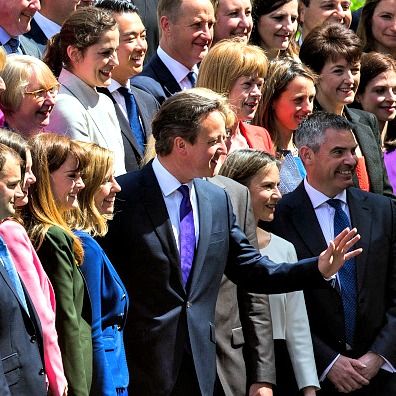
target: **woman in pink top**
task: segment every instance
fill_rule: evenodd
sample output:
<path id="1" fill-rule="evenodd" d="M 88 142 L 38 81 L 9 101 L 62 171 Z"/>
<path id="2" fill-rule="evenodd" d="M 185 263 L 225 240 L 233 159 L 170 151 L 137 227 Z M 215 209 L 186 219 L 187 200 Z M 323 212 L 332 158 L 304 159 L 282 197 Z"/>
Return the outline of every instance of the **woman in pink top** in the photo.
<path id="1" fill-rule="evenodd" d="M 44 270 L 24 228 L 18 221 L 6 220 L 0 223 L 0 235 L 6 243 L 16 268 L 31 298 L 40 320 L 43 334 L 45 370 L 47 375 L 48 389 L 48 394 L 55 396 L 67 395 L 67 382 L 64 373 L 57 333 L 55 327 L 55 298 L 52 286 Z M 25 162 L 25 174 L 22 187 L 23 197 L 15 202 L 15 206 L 25 206 L 28 201 L 28 190 L 30 185 L 35 183 L 36 179 L 31 169 L 32 161 L 29 147 L 24 139 L 18 133 L 0 129 L 0 142 L 14 149 L 22 158 Z"/>

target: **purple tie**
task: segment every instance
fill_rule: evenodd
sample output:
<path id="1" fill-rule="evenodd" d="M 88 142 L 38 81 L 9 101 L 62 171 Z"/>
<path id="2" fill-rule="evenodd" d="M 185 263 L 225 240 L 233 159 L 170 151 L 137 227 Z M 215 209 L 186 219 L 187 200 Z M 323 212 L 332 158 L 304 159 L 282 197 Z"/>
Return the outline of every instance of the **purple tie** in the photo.
<path id="1" fill-rule="evenodd" d="M 189 187 L 186 185 L 182 185 L 177 189 L 183 196 L 180 206 L 180 217 L 179 240 L 181 263 L 181 267 L 184 284 L 187 284 L 194 257 L 195 249 L 195 233 L 193 213 L 189 193 Z"/>

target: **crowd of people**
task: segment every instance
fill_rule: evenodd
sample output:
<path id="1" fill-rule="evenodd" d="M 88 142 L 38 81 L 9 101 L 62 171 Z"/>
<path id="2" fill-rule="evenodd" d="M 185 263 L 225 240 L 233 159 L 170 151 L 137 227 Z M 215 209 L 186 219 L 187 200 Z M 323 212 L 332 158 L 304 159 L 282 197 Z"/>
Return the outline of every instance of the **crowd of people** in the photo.
<path id="1" fill-rule="evenodd" d="M 396 396 L 396 57 L 396 0 L 370 0 L 352 17 L 350 0 L 0 0 L 0 325 L 0 394 L 6 396 L 128 396 L 298 396 L 353 394 L 371 396 Z"/>

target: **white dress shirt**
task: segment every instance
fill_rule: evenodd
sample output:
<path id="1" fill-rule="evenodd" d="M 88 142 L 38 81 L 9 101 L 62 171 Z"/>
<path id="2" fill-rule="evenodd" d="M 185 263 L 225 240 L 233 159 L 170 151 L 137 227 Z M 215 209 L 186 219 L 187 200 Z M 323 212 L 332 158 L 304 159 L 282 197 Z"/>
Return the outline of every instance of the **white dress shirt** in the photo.
<path id="1" fill-rule="evenodd" d="M 39 12 L 37 11 L 34 16 L 33 18 L 41 29 L 47 38 L 48 40 L 54 36 L 56 34 L 60 32 L 61 28 L 61 26 L 46 17 Z"/>

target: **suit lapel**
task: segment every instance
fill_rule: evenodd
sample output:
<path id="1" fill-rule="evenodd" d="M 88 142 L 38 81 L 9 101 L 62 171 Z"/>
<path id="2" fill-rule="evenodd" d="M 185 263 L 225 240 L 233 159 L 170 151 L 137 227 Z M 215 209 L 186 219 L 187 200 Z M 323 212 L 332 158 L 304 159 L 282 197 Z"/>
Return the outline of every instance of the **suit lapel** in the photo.
<path id="1" fill-rule="evenodd" d="M 166 91 L 166 96 L 171 96 L 180 91 L 181 91 L 181 88 L 169 70 L 161 60 L 155 53 L 150 63 L 154 73 L 157 77 L 158 80 L 163 87 L 164 91 Z"/>
<path id="2" fill-rule="evenodd" d="M 212 211 L 211 202 L 204 189 L 204 184 L 209 182 L 199 179 L 195 179 L 194 183 L 199 211 L 199 239 L 194 260 L 191 277 L 191 282 L 190 293 L 192 293 L 198 282 L 206 257 L 209 245 L 212 226 Z"/>
<path id="3" fill-rule="evenodd" d="M 363 248 L 363 252 L 358 256 L 356 258 L 356 271 L 357 275 L 358 291 L 360 291 L 362 286 L 367 267 L 367 263 L 369 248 L 369 243 L 372 239 L 371 235 L 372 225 L 372 205 L 359 195 L 360 190 L 354 189 L 347 189 L 347 196 L 348 206 L 350 214 L 352 227 L 357 228 L 359 235 L 360 233 L 361 238 L 354 248 Z"/>

